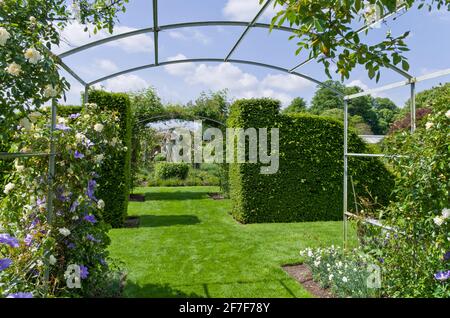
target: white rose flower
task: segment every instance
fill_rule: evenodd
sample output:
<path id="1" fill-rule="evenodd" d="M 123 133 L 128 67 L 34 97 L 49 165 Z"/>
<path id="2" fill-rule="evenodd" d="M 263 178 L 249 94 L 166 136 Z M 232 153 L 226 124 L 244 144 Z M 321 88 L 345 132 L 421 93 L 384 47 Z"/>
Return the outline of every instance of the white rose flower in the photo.
<path id="1" fill-rule="evenodd" d="M 118 138 L 117 137 L 113 137 L 110 142 L 110 145 L 114 147 L 118 142 Z"/>
<path id="2" fill-rule="evenodd" d="M 26 50 L 24 54 L 25 58 L 32 64 L 37 64 L 41 59 L 41 55 L 39 51 L 38 51 L 34 48 L 30 48 Z"/>
<path id="3" fill-rule="evenodd" d="M 49 85 L 46 86 L 44 90 L 44 97 L 48 98 L 55 97 L 57 96 L 59 92 L 58 89 L 49 84 Z"/>
<path id="4" fill-rule="evenodd" d="M 348 278 L 344 276 L 342 279 L 343 282 L 346 283 L 348 282 Z"/>
<path id="5" fill-rule="evenodd" d="M 450 218 L 450 209 L 448 208 L 444 208 L 442 211 L 442 218 L 446 219 Z"/>
<path id="6" fill-rule="evenodd" d="M 98 132 L 101 132 L 104 128 L 104 126 L 102 124 L 98 123 L 94 125 L 94 130 Z"/>
<path id="7" fill-rule="evenodd" d="M 49 259 L 49 263 L 52 265 L 55 265 L 57 261 L 57 260 L 54 255 L 50 255 Z"/>
<path id="8" fill-rule="evenodd" d="M 101 163 L 104 159 L 104 155 L 102 154 L 97 155 L 95 156 L 95 160 L 97 163 Z"/>
<path id="9" fill-rule="evenodd" d="M 437 216 L 433 219 L 434 223 L 438 226 L 440 226 L 444 223 L 445 219 L 441 216 Z"/>
<path id="10" fill-rule="evenodd" d="M 450 108 L 445 114 L 446 117 L 450 119 Z"/>
<path id="11" fill-rule="evenodd" d="M 30 16 L 29 21 L 31 22 L 29 23 L 35 24 L 36 22 L 36 18 L 34 16 Z"/>
<path id="12" fill-rule="evenodd" d="M 19 160 L 17 158 L 14 163 L 16 171 L 18 172 L 22 172 L 25 168 L 24 166 L 19 164 Z"/>
<path id="13" fill-rule="evenodd" d="M 330 274 L 328 278 L 330 282 L 333 278 L 335 276 L 332 274 Z"/>
<path id="14" fill-rule="evenodd" d="M 11 35 L 10 34 L 5 28 L 1 27 L 0 28 L 0 46 L 4 46 Z"/>
<path id="15" fill-rule="evenodd" d="M 21 66 L 18 64 L 14 62 L 7 66 L 5 70 L 10 74 L 14 76 L 18 76 L 21 72 Z"/>
<path id="16" fill-rule="evenodd" d="M 15 186 L 15 184 L 10 182 L 11 183 L 8 183 L 5 187 L 3 192 L 6 194 L 9 194 L 11 190 L 13 190 Z"/>
<path id="17" fill-rule="evenodd" d="M 427 130 L 432 128 L 434 124 L 431 122 L 427 122 L 425 126 Z"/>
<path id="18" fill-rule="evenodd" d="M 72 217 L 72 220 L 76 221 L 77 220 L 80 218 L 76 215 Z"/>
<path id="19" fill-rule="evenodd" d="M 97 206 L 99 209 L 104 209 L 105 205 L 105 203 L 101 198 L 99 201 L 98 199 Z"/>
<path id="20" fill-rule="evenodd" d="M 68 236 L 71 234 L 70 230 L 66 228 L 60 228 L 59 231 L 60 234 L 67 237 Z"/>
<path id="21" fill-rule="evenodd" d="M 84 134 L 80 133 L 76 133 L 75 137 L 78 142 L 85 140 L 86 136 Z"/>
<path id="22" fill-rule="evenodd" d="M 319 261 L 315 261 L 314 264 L 315 267 L 318 267 L 320 264 L 320 259 Z"/>

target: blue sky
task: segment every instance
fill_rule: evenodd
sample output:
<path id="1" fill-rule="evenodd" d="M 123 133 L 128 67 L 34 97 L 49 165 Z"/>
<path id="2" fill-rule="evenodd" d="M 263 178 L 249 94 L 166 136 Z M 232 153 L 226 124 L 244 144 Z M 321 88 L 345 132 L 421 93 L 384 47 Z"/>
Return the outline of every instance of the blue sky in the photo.
<path id="1" fill-rule="evenodd" d="M 289 74 L 254 66 L 226 63 L 190 63 L 148 69 L 114 78 L 100 84 L 106 90 L 119 92 L 140 90 L 150 86 L 154 87 L 165 103 L 185 103 L 196 98 L 203 91 L 229 89 L 230 99 L 252 97 L 271 97 L 280 99 L 285 106 L 297 95 L 310 101 L 317 85 Z M 411 65 L 410 73 L 417 76 L 450 67 L 450 13 L 442 10 L 431 12 L 413 9 L 399 15 L 395 20 L 391 18 L 379 28 L 372 29 L 367 40 L 372 41 L 382 38 L 389 29 L 396 36 L 407 30 L 412 31 L 406 42 L 412 51 L 406 53 Z M 129 68 L 153 63 L 154 46 L 152 34 L 143 34 L 113 43 L 105 44 L 68 57 L 63 60 L 86 81 L 91 81 L 106 75 Z M 189 58 L 224 58 L 243 31 L 244 27 L 224 27 L 210 26 L 171 30 L 160 32 L 159 51 L 160 61 Z M 259 11 L 259 0 L 159 0 L 159 25 L 186 22 L 214 20 L 248 21 Z M 295 57 L 296 42 L 288 40 L 289 33 L 280 31 L 270 32 L 266 29 L 253 28 L 231 58 L 249 60 L 290 68 L 306 59 L 306 52 Z M 115 34 L 153 26 L 152 0 L 130 0 L 126 13 L 119 16 L 120 22 L 116 25 Z M 84 27 L 74 23 L 64 30 L 62 36 L 65 43 L 54 52 L 60 53 L 72 48 L 110 35 L 105 32 L 95 35 L 83 32 Z M 403 80 L 401 76 L 390 70 L 385 70 L 379 83 L 369 80 L 363 68 L 357 68 L 345 84 L 358 85 L 365 89 Z M 409 96 L 409 87 L 403 87 L 381 93 L 376 96 L 389 97 L 401 107 Z M 313 61 L 297 71 L 321 80 L 327 79 L 322 66 Z M 79 104 L 81 85 L 63 72 L 73 86 L 67 95 L 67 104 Z M 437 79 L 417 84 L 419 91 L 450 80 L 450 75 Z M 271 7 L 258 22 L 269 23 L 274 12 Z"/>

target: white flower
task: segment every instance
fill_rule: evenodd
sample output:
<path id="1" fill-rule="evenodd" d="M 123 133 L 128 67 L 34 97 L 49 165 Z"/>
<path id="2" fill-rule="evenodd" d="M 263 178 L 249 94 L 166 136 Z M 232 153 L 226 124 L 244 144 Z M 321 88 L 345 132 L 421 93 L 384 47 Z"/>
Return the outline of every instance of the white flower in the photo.
<path id="1" fill-rule="evenodd" d="M 0 28 L 0 46 L 4 46 L 9 38 L 10 38 L 10 34 L 5 28 L 1 27 Z"/>
<path id="2" fill-rule="evenodd" d="M 16 171 L 18 172 L 22 172 L 25 168 L 24 166 L 19 164 L 19 160 L 17 158 L 14 163 Z"/>
<path id="3" fill-rule="evenodd" d="M 24 54 L 25 57 L 28 61 L 29 62 L 33 64 L 37 64 L 41 59 L 41 54 L 34 48 L 30 48 L 26 50 Z"/>
<path id="4" fill-rule="evenodd" d="M 110 142 L 110 145 L 114 147 L 118 142 L 118 138 L 117 137 L 113 137 Z"/>
<path id="5" fill-rule="evenodd" d="M 72 217 L 72 220 L 76 221 L 77 220 L 80 218 L 76 215 Z"/>
<path id="6" fill-rule="evenodd" d="M 314 266 L 317 267 L 320 265 L 320 260 L 314 262 Z"/>
<path id="7" fill-rule="evenodd" d="M 431 122 L 427 122 L 425 126 L 427 130 L 432 128 L 434 124 Z"/>
<path id="8" fill-rule="evenodd" d="M 95 156 L 95 160 L 97 163 L 101 163 L 104 159 L 104 154 L 100 154 Z"/>
<path id="9" fill-rule="evenodd" d="M 35 24 L 36 22 L 36 18 L 34 16 L 30 16 L 29 20 L 31 24 Z"/>
<path id="10" fill-rule="evenodd" d="M 94 125 L 94 130 L 98 132 L 101 132 L 103 130 L 104 126 L 102 124 L 98 123 Z"/>
<path id="11" fill-rule="evenodd" d="M 48 98 L 55 97 L 58 95 L 59 91 L 58 89 L 49 84 L 49 85 L 46 86 L 44 90 L 44 97 Z"/>
<path id="12" fill-rule="evenodd" d="M 59 231 L 60 234 L 64 236 L 69 236 L 71 233 L 69 229 L 65 228 L 60 228 Z"/>
<path id="13" fill-rule="evenodd" d="M 332 274 L 330 274 L 328 278 L 330 282 L 333 278 L 335 276 Z"/>
<path id="14" fill-rule="evenodd" d="M 104 209 L 105 205 L 105 203 L 101 198 L 99 201 L 98 199 L 97 206 L 99 209 Z"/>
<path id="15" fill-rule="evenodd" d="M 446 117 L 450 119 L 450 108 L 445 114 Z"/>
<path id="16" fill-rule="evenodd" d="M 348 282 L 348 278 L 344 276 L 342 279 L 343 282 L 346 283 Z"/>
<path id="17" fill-rule="evenodd" d="M 442 218 L 446 219 L 450 218 L 450 209 L 448 208 L 444 208 L 442 211 Z"/>
<path id="18" fill-rule="evenodd" d="M 78 142 L 85 140 L 86 136 L 84 134 L 80 133 L 76 133 L 75 137 Z"/>
<path id="19" fill-rule="evenodd" d="M 9 193 L 13 188 L 14 190 L 15 184 L 10 182 L 11 183 L 8 183 L 5 187 L 3 192 L 6 194 L 10 194 Z"/>
<path id="20" fill-rule="evenodd" d="M 7 68 L 5 70 L 10 74 L 14 76 L 18 76 L 21 72 L 21 66 L 18 64 L 14 62 L 10 64 L 9 64 Z"/>
<path id="21" fill-rule="evenodd" d="M 311 250 L 308 250 L 307 255 L 309 257 L 313 257 L 313 254 Z"/>
<path id="22" fill-rule="evenodd" d="M 437 216 L 433 219 L 434 223 L 438 226 L 440 226 L 444 223 L 445 219 L 441 216 Z"/>
<path id="23" fill-rule="evenodd" d="M 49 259 L 49 263 L 52 265 L 55 265 L 57 261 L 57 260 L 54 255 L 50 255 Z"/>

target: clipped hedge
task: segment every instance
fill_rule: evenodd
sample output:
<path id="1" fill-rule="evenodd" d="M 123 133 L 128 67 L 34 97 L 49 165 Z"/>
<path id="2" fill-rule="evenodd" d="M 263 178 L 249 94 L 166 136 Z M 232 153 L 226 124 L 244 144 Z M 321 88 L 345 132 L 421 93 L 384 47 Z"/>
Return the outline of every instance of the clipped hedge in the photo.
<path id="1" fill-rule="evenodd" d="M 73 114 L 80 113 L 82 110 L 83 106 L 71 105 L 58 105 L 57 108 L 57 112 L 58 116 L 67 117 Z"/>
<path id="2" fill-rule="evenodd" d="M 261 164 L 237 163 L 230 164 L 230 195 L 233 203 L 232 214 L 239 221 L 245 223 L 313 221 L 326 220 L 342 220 L 343 162 L 343 124 L 332 119 L 306 114 L 284 115 L 279 113 L 280 102 L 269 99 L 237 100 L 232 106 L 227 127 L 250 128 L 280 128 L 280 156 L 279 169 L 276 174 L 266 175 L 260 174 Z M 394 183 L 393 176 L 377 158 L 349 158 L 349 174 L 353 179 L 357 197 L 372 198 L 382 204 L 387 204 Z M 349 132 L 349 152 L 369 152 L 364 142 L 353 132 Z M 349 209 L 353 208 L 355 203 L 349 176 Z"/>
<path id="3" fill-rule="evenodd" d="M 119 93 L 112 93 L 96 90 L 90 90 L 88 98 L 89 103 L 95 103 L 101 108 L 116 111 L 119 117 L 121 130 L 120 135 L 123 143 L 129 150 L 109 160 L 104 162 L 98 181 L 99 186 L 98 197 L 103 198 L 105 202 L 104 219 L 114 227 L 121 227 L 127 215 L 128 202 L 129 196 L 131 153 L 131 136 L 132 130 L 130 100 L 127 94 Z"/>
<path id="4" fill-rule="evenodd" d="M 188 177 L 189 169 L 189 165 L 186 163 L 179 163 L 161 162 L 157 162 L 155 165 L 155 175 L 156 179 L 160 179 L 165 180 L 173 178 L 184 180 Z"/>

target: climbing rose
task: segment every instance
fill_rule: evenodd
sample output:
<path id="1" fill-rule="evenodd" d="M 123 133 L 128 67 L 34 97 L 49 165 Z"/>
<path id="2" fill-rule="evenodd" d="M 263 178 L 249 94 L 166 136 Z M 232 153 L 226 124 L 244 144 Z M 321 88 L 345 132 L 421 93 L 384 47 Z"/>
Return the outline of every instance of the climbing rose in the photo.
<path id="1" fill-rule="evenodd" d="M 0 46 L 4 46 L 9 38 L 10 38 L 10 34 L 5 28 L 1 27 L 0 28 Z"/>
<path id="2" fill-rule="evenodd" d="M 8 183 L 5 187 L 3 192 L 6 194 L 9 194 L 11 190 L 13 190 L 15 186 L 15 184 L 10 182 L 11 183 Z"/>
<path id="3" fill-rule="evenodd" d="M 98 123 L 94 125 L 94 130 L 98 132 L 101 132 L 104 128 L 104 126 L 102 124 Z"/>
<path id="4" fill-rule="evenodd" d="M 60 228 L 59 231 L 59 233 L 63 235 L 63 236 L 67 236 L 71 234 L 70 230 L 66 228 Z"/>
<path id="5" fill-rule="evenodd" d="M 105 203 L 101 198 L 99 201 L 98 199 L 97 206 L 99 209 L 103 209 L 105 207 Z"/>
<path id="6" fill-rule="evenodd" d="M 449 118 L 450 120 L 450 110 L 448 110 L 445 114 L 447 118 Z"/>
<path id="7" fill-rule="evenodd" d="M 438 226 L 440 226 L 444 223 L 445 219 L 443 218 L 444 217 L 438 216 L 433 219 L 434 223 Z"/>
<path id="8" fill-rule="evenodd" d="M 30 48 L 26 50 L 24 55 L 27 60 L 32 64 L 37 64 L 41 59 L 41 54 L 34 48 Z"/>
<path id="9" fill-rule="evenodd" d="M 5 70 L 10 74 L 14 76 L 18 76 L 21 72 L 21 66 L 14 62 L 10 64 L 9 64 L 7 68 Z"/>
<path id="10" fill-rule="evenodd" d="M 434 124 L 431 122 L 427 122 L 425 126 L 427 130 L 432 128 Z"/>

